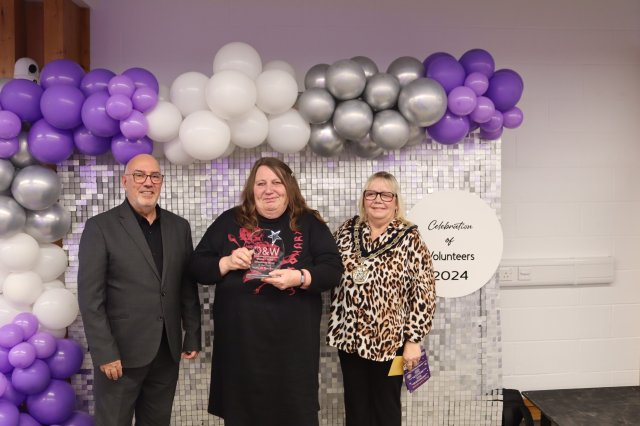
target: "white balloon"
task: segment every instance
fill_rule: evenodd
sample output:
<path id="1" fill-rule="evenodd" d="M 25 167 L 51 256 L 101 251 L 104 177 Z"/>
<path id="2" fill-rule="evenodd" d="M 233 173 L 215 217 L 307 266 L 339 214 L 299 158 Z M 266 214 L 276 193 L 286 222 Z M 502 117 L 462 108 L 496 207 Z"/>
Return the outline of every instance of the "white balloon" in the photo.
<path id="1" fill-rule="evenodd" d="M 148 122 L 148 130 L 147 135 L 153 140 L 157 142 L 167 142 L 176 138 L 177 137 L 182 120 L 182 115 L 177 107 L 171 103 L 166 101 L 159 101 L 154 108 L 145 114 Z"/>
<path id="2" fill-rule="evenodd" d="M 7 238 L 0 240 L 0 262 L 6 270 L 13 272 L 21 272 L 31 270 L 37 262 L 39 251 L 39 246 L 37 241 L 31 236 L 25 233 L 19 233 Z"/>
<path id="3" fill-rule="evenodd" d="M 256 103 L 257 95 L 256 85 L 252 79 L 238 71 L 230 70 L 226 70 L 215 74 L 208 80 L 205 90 L 206 101 L 210 109 L 218 116 L 225 119 L 231 119 L 242 115 L 250 111 Z"/>
<path id="4" fill-rule="evenodd" d="M 15 316 L 21 312 L 30 312 L 30 307 L 26 306 L 15 305 L 7 300 L 3 295 L 0 295 L 0 326 L 7 325 L 5 324 L 11 323 Z"/>
<path id="5" fill-rule="evenodd" d="M 205 89 L 210 78 L 202 73 L 192 71 L 184 73 L 177 77 L 171 85 L 170 94 L 170 101 L 179 109 L 184 117 L 196 111 L 209 109 L 206 99 L 205 93 Z"/>
<path id="6" fill-rule="evenodd" d="M 256 79 L 257 99 L 256 103 L 259 108 L 266 113 L 271 114 L 280 114 L 292 108 L 296 101 L 298 94 L 298 86 L 294 77 L 282 70 L 267 70 L 260 74 Z"/>
<path id="7" fill-rule="evenodd" d="M 228 157 L 235 151 L 236 145 L 232 144 L 234 143 L 229 143 L 229 145 L 227 149 L 225 151 L 220 157 L 220 158 L 224 158 Z"/>
<path id="8" fill-rule="evenodd" d="M 43 291 L 43 283 L 41 278 L 36 272 L 30 271 L 18 272 L 10 273 L 6 278 L 3 287 L 3 293 L 5 298 L 13 304 L 22 305 L 32 305 Z"/>
<path id="9" fill-rule="evenodd" d="M 47 291 L 51 289 L 58 288 L 65 288 L 65 284 L 61 281 L 56 279 L 51 281 L 45 282 L 43 284 L 43 291 Z"/>
<path id="10" fill-rule="evenodd" d="M 41 244 L 38 255 L 37 261 L 33 269 L 41 277 L 43 282 L 54 280 L 63 274 L 67 268 L 68 262 L 66 252 L 59 246 L 55 244 Z"/>
<path id="11" fill-rule="evenodd" d="M 161 145 L 164 149 L 164 154 L 167 159 L 173 164 L 184 165 L 182 166 L 191 164 L 196 161 L 196 160 L 185 152 L 183 148 L 182 143 L 178 137 L 172 141 L 171 141 Z"/>
<path id="12" fill-rule="evenodd" d="M 248 149 L 256 147 L 264 142 L 268 134 L 269 126 L 269 122 L 265 114 L 255 106 L 246 114 L 240 117 L 233 119 L 228 122 L 231 134 L 231 142 L 239 147 Z"/>
<path id="13" fill-rule="evenodd" d="M 54 337 L 58 339 L 62 339 L 66 337 L 67 336 L 67 332 L 66 328 L 58 329 L 52 329 L 44 327 L 41 324 L 38 328 L 38 332 L 45 332 L 52 335 Z"/>
<path id="14" fill-rule="evenodd" d="M 6 278 L 10 272 L 3 268 L 5 267 L 0 267 L 0 294 L 2 291 L 3 285 Z"/>
<path id="15" fill-rule="evenodd" d="M 232 70 L 241 72 L 253 80 L 259 75 L 262 70 L 262 60 L 257 50 L 247 43 L 241 42 L 231 42 L 219 49 L 214 58 L 213 63 L 213 72 L 217 73 L 224 70 Z"/>
<path id="16" fill-rule="evenodd" d="M 185 118 L 180 128 L 179 137 L 182 142 L 183 148 L 186 153 L 197 160 L 208 161 L 220 157 L 228 148 L 230 141 L 230 130 L 228 124 L 216 116 L 210 111 L 197 111 Z"/>
<path id="17" fill-rule="evenodd" d="M 266 63 L 265 63 L 263 67 L 263 71 L 275 69 L 284 71 L 291 75 L 296 80 L 296 73 L 294 68 L 288 62 L 281 60 L 272 60 Z"/>
<path id="18" fill-rule="evenodd" d="M 161 101 L 169 101 L 170 99 L 170 91 L 169 86 L 163 83 L 159 83 L 159 87 L 158 100 Z"/>
<path id="19" fill-rule="evenodd" d="M 71 325 L 78 315 L 79 310 L 77 298 L 73 293 L 66 289 L 58 289 L 54 288 L 42 293 L 35 302 L 33 306 L 33 313 L 45 328 L 56 330 L 62 329 Z"/>
<path id="20" fill-rule="evenodd" d="M 297 152 L 305 148 L 309 140 L 311 131 L 309 123 L 304 120 L 297 110 L 291 109 L 288 111 L 278 115 L 269 116 L 269 131 L 267 139 L 268 144 L 275 150 L 281 153 L 287 154 Z"/>

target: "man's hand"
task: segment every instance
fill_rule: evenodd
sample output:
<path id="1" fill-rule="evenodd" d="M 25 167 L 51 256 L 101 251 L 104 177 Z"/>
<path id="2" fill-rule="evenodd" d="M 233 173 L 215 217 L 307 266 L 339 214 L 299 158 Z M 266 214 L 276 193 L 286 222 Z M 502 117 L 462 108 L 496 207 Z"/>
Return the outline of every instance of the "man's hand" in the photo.
<path id="1" fill-rule="evenodd" d="M 122 365 L 120 360 L 117 360 L 110 363 L 104 364 L 100 366 L 100 370 L 111 380 L 118 380 L 123 374 L 123 370 Z"/>

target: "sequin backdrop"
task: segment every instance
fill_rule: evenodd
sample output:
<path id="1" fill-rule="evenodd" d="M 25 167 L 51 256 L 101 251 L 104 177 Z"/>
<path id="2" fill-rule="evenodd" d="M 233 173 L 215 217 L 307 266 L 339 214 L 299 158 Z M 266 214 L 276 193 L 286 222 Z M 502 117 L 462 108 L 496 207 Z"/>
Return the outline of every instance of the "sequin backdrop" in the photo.
<path id="1" fill-rule="evenodd" d="M 319 210 L 333 231 L 346 219 L 356 213 L 356 200 L 366 178 L 375 171 L 385 170 L 395 175 L 399 181 L 409 209 L 428 193 L 445 189 L 461 189 L 477 194 L 499 213 L 501 176 L 501 143 L 469 139 L 460 144 L 449 146 L 426 142 L 416 146 L 387 153 L 375 160 L 365 160 L 347 152 L 336 158 L 322 158 L 307 150 L 293 155 L 283 155 L 272 151 L 266 146 L 251 150 L 238 149 L 228 158 L 181 167 L 160 159 L 166 177 L 160 202 L 163 207 L 189 219 L 192 228 L 194 243 L 198 242 L 208 226 L 221 212 L 237 204 L 241 190 L 253 162 L 261 156 L 276 156 L 290 165 L 298 179 L 302 192 L 310 206 Z M 483 289 L 462 298 L 450 299 L 438 298 L 434 327 L 426 342 L 432 373 L 431 380 L 412 395 L 403 390 L 403 424 L 408 426 L 431 425 L 475 426 L 500 424 L 502 407 L 501 396 L 497 389 L 501 387 L 501 346 L 497 283 L 492 278 Z M 69 255 L 69 267 L 65 275 L 66 286 L 74 291 L 77 287 L 77 255 L 79 241 L 86 219 L 121 203 L 124 198 L 119 179 L 124 169 L 108 155 L 100 157 L 74 157 L 57 167 L 63 183 L 62 204 L 72 212 L 72 230 L 62 244 Z M 212 321 L 210 315 L 214 289 L 200 288 L 203 311 L 204 350 L 196 361 L 183 362 L 173 412 L 173 425 L 223 425 L 224 421 L 206 413 L 210 373 Z M 336 351 L 324 344 L 326 316 L 323 320 L 321 359 L 320 425 L 343 425 L 343 412 L 341 376 Z M 81 372 L 72 381 L 78 396 L 79 409 L 93 411 L 91 359 L 87 353 Z M 69 329 L 69 336 L 86 346 L 82 323 L 80 317 Z M 325 294 L 325 316 L 329 304 Z"/>

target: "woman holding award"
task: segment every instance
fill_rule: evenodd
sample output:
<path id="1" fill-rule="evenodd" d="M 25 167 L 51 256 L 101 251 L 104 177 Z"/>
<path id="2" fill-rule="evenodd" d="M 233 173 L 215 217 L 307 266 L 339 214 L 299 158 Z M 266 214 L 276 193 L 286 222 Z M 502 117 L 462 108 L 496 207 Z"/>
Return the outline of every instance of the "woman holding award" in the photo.
<path id="1" fill-rule="evenodd" d="M 335 242 L 320 214 L 307 206 L 291 169 L 276 158 L 260 158 L 253 166 L 244 187 L 239 205 L 221 214 L 208 229 L 194 252 L 190 268 L 198 282 L 205 285 L 216 285 L 213 309 L 214 335 L 211 385 L 208 412 L 225 419 L 225 426 L 318 426 L 318 383 L 321 304 L 321 293 L 339 284 L 343 268 Z"/>
<path id="2" fill-rule="evenodd" d="M 396 178 L 387 172 L 378 172 L 369 177 L 359 201 L 359 215 L 347 220 L 335 233 L 345 270 L 339 287 L 333 289 L 327 343 L 338 348 L 343 377 L 346 426 L 401 426 L 401 397 L 402 375 L 388 376 L 392 362 L 396 356 L 402 356 L 405 370 L 412 370 L 421 358 L 421 343 L 431 328 L 435 305 L 435 283 L 431 257 L 416 227 L 405 219 L 403 201 Z"/>

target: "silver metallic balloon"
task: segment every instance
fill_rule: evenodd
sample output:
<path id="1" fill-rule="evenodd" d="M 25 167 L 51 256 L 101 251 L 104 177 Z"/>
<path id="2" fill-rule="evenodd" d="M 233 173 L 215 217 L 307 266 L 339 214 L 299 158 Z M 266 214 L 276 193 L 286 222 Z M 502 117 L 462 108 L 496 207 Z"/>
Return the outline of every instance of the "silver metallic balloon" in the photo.
<path id="1" fill-rule="evenodd" d="M 316 154 L 325 157 L 331 157 L 339 155 L 344 151 L 345 145 L 345 140 L 337 134 L 331 122 L 326 123 L 311 125 L 311 133 L 309 143 L 310 149 Z"/>
<path id="2" fill-rule="evenodd" d="M 396 77 L 387 73 L 378 73 L 368 79 L 363 98 L 371 107 L 374 111 L 378 111 L 394 107 L 397 101 L 400 90 L 400 83 Z"/>
<path id="3" fill-rule="evenodd" d="M 18 152 L 11 157 L 10 160 L 15 167 L 20 168 L 24 168 L 31 165 L 35 165 L 39 163 L 31 154 L 28 148 L 28 144 L 27 139 L 28 131 L 22 131 L 19 135 L 19 148 Z"/>
<path id="4" fill-rule="evenodd" d="M 424 77 L 425 71 L 423 63 L 419 60 L 413 57 L 408 56 L 404 56 L 398 58 L 391 63 L 386 72 L 393 75 L 399 80 L 401 86 L 404 86 L 410 82 L 419 78 Z"/>
<path id="5" fill-rule="evenodd" d="M 351 145 L 354 151 L 358 157 L 368 159 L 372 159 L 377 157 L 383 154 L 384 150 L 376 144 L 370 139 L 369 135 L 367 135 L 363 138 L 355 141 L 351 141 Z"/>
<path id="6" fill-rule="evenodd" d="M 71 225 L 71 215 L 68 210 L 58 203 L 56 203 L 46 209 L 37 211 L 28 211 L 26 215 L 26 222 L 24 228 L 24 232 L 30 235 L 40 243 L 50 243 L 61 239 L 69 232 Z"/>
<path id="7" fill-rule="evenodd" d="M 318 88 L 326 88 L 326 72 L 330 65 L 322 63 L 323 64 L 317 64 L 313 66 L 309 69 L 305 75 L 304 81 L 305 89 Z"/>
<path id="8" fill-rule="evenodd" d="M 373 120 L 373 114 L 371 109 L 368 104 L 360 100 L 348 100 L 338 104 L 333 115 L 333 125 L 338 134 L 345 139 L 358 140 L 364 137 L 370 130 Z"/>
<path id="9" fill-rule="evenodd" d="M 312 124 L 319 124 L 330 120 L 335 108 L 335 100 L 333 97 L 327 90 L 319 88 L 313 88 L 307 90 L 300 95 L 297 102 L 297 108 L 299 112 L 305 120 Z"/>
<path id="10" fill-rule="evenodd" d="M 10 188 L 13 179 L 15 168 L 12 163 L 8 160 L 0 159 L 0 191 L 4 191 Z"/>
<path id="11" fill-rule="evenodd" d="M 48 168 L 37 165 L 33 165 L 20 170 L 15 176 L 12 185 L 12 192 L 14 199 L 25 208 L 31 210 L 42 210 L 49 207 L 58 200 L 61 192 L 61 182 L 59 177 L 56 172 Z"/>
<path id="12" fill-rule="evenodd" d="M 369 58 L 365 56 L 357 56 L 350 59 L 361 65 L 367 79 L 378 73 L 378 68 L 374 61 Z"/>
<path id="13" fill-rule="evenodd" d="M 427 78 L 419 78 L 409 83 L 401 89 L 398 100 L 398 108 L 405 118 L 412 124 L 424 127 L 434 124 L 444 116 L 447 106 L 447 95 L 443 87 L 437 81 Z"/>
<path id="14" fill-rule="evenodd" d="M 358 62 L 348 59 L 342 59 L 329 66 L 326 72 L 326 88 L 333 96 L 340 100 L 344 100 L 355 99 L 363 93 L 366 83 L 366 79 L 364 71 Z"/>
<path id="15" fill-rule="evenodd" d="M 21 231 L 26 222 L 26 214 L 23 208 L 12 198 L 8 196 L 0 196 L 0 238 L 4 238 L 9 237 Z"/>
<path id="16" fill-rule="evenodd" d="M 409 147 L 418 145 L 425 141 L 426 141 L 427 137 L 425 128 L 420 126 L 410 125 L 409 128 L 409 138 L 405 146 L 405 147 Z"/>
<path id="17" fill-rule="evenodd" d="M 393 150 L 402 148 L 407 142 L 409 135 L 409 125 L 399 112 L 392 110 L 386 110 L 377 113 L 374 118 L 370 134 L 371 140 L 385 150 Z"/>

